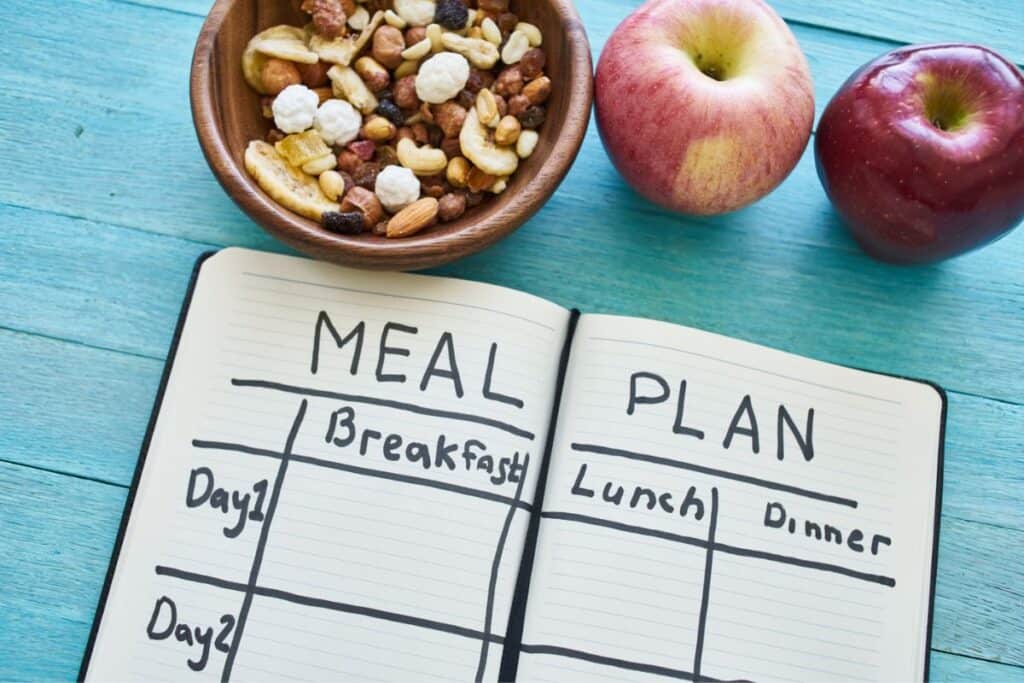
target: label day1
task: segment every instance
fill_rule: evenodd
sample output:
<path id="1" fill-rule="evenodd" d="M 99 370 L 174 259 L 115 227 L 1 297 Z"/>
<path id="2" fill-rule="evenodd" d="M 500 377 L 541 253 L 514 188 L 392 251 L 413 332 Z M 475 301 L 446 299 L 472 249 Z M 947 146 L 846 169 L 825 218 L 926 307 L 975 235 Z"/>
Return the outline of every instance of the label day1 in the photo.
<path id="1" fill-rule="evenodd" d="M 229 490 L 215 485 L 215 476 L 209 467 L 199 467 L 191 470 L 186 496 L 186 505 L 190 508 L 196 508 L 207 505 L 226 514 L 237 514 L 237 518 L 233 526 L 225 526 L 223 532 L 226 537 L 234 538 L 240 535 L 247 521 L 262 522 L 264 518 L 264 505 L 269 481 L 265 479 L 256 482 L 252 487 L 252 491 L 243 493 L 239 490 Z"/>
<path id="2" fill-rule="evenodd" d="M 231 614 L 223 614 L 219 620 L 220 626 L 216 633 L 213 627 L 193 626 L 180 619 L 176 603 L 169 596 L 162 596 L 157 599 L 146 631 L 149 638 L 157 641 L 171 639 L 184 644 L 190 652 L 198 648 L 198 654 L 185 660 L 192 671 L 202 671 L 208 664 L 211 646 L 224 653 L 229 652 L 231 635 L 236 622 L 235 616 Z"/>

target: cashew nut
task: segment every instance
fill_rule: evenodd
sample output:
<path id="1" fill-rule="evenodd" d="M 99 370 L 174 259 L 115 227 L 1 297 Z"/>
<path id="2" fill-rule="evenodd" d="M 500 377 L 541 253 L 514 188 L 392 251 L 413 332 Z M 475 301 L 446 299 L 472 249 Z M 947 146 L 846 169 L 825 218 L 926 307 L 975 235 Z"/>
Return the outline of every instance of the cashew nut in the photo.
<path id="1" fill-rule="evenodd" d="M 411 61 L 417 61 L 421 59 L 431 52 L 431 41 L 427 38 L 424 39 L 402 51 L 401 55 L 404 60 Z"/>
<path id="2" fill-rule="evenodd" d="M 496 145 L 491 137 L 491 133 L 480 121 L 475 107 L 469 110 L 459 137 L 460 146 L 463 153 L 476 167 L 488 174 L 499 177 L 512 175 L 518 167 L 519 159 L 514 149 Z"/>
<path id="3" fill-rule="evenodd" d="M 343 98 L 347 100 L 364 115 L 372 113 L 378 107 L 378 101 L 355 70 L 349 67 L 336 64 L 328 70 L 327 75 L 332 83 L 332 88 L 335 96 Z"/>
<path id="4" fill-rule="evenodd" d="M 442 38 L 444 31 L 440 24 L 432 23 L 426 27 L 426 36 L 430 41 L 432 53 L 437 53 L 443 51 L 444 47 Z"/>
<path id="5" fill-rule="evenodd" d="M 475 67 L 481 69 L 490 69 L 496 64 L 499 58 L 499 52 L 496 46 L 484 39 L 466 38 L 450 32 L 445 32 L 442 37 L 444 47 L 463 56 Z"/>
<path id="6" fill-rule="evenodd" d="M 530 49 L 530 42 L 527 34 L 519 30 L 515 30 L 508 39 L 504 47 L 501 52 L 501 59 L 505 64 L 510 65 L 518 63 L 526 52 Z"/>
<path id="7" fill-rule="evenodd" d="M 397 144 L 397 154 L 400 164 L 419 176 L 425 176 L 434 175 L 446 169 L 448 161 L 446 156 L 442 150 L 427 146 L 417 147 L 414 141 L 408 138 L 402 138 Z"/>
<path id="8" fill-rule="evenodd" d="M 515 27 L 514 31 L 519 31 L 523 33 L 527 36 L 531 47 L 537 47 L 541 46 L 543 38 L 541 31 L 536 25 L 525 22 L 519 22 Z"/>

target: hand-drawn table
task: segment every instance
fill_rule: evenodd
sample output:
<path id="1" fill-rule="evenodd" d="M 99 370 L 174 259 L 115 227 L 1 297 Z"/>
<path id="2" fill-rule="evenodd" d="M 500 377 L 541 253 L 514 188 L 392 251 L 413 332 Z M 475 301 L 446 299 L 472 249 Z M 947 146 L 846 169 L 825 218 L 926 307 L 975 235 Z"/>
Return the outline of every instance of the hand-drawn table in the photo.
<path id="1" fill-rule="evenodd" d="M 210 0 L 8 0 L 0 8 L 5 38 L 0 44 L 0 162 L 0 415 L 0 679 L 70 679 L 77 672 L 131 476 L 192 264 L 203 251 L 229 244 L 284 251 L 238 211 L 211 177 L 194 138 L 187 100 L 189 56 Z M 611 167 L 592 128 L 572 172 L 549 204 L 529 223 L 498 246 L 438 272 L 511 286 L 588 310 L 667 319 L 829 361 L 938 381 L 950 394 L 940 555 L 931 667 L 934 680 L 1024 680 L 1024 252 L 1024 230 L 980 252 L 937 266 L 896 269 L 864 257 L 833 216 L 816 178 L 810 151 L 780 189 L 750 209 L 715 219 L 683 219 L 658 210 L 627 190 Z M 806 51 L 815 80 L 818 111 L 856 66 L 900 43 L 960 40 L 985 43 L 1024 65 L 1024 12 L 1016 0 L 976 3 L 965 0 L 839 0 L 829 3 L 773 0 Z M 614 26 L 637 4 L 636 0 L 578 0 L 596 58 Z"/>

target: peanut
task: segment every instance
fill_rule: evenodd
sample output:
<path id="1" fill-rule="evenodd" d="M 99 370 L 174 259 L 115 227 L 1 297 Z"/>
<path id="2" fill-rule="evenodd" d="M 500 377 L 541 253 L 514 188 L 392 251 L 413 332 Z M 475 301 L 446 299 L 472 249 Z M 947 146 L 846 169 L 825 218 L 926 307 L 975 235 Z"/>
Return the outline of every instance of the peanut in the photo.
<path id="1" fill-rule="evenodd" d="M 392 122 L 382 116 L 375 115 L 368 118 L 365 122 L 362 128 L 361 133 L 364 138 L 377 142 L 383 142 L 392 139 L 397 133 L 397 128 Z"/>
<path id="2" fill-rule="evenodd" d="M 419 67 L 419 62 L 413 61 L 404 61 L 395 71 L 393 76 L 397 79 L 401 79 L 410 76 L 415 75 Z"/>
<path id="3" fill-rule="evenodd" d="M 388 25 L 401 30 L 407 28 L 407 22 L 391 9 L 385 10 L 384 20 Z"/>
<path id="4" fill-rule="evenodd" d="M 390 82 L 390 75 L 387 69 L 378 62 L 373 57 L 365 56 L 360 58 L 355 62 L 354 69 L 364 81 L 369 89 L 374 92 L 378 92 L 386 88 Z"/>
<path id="5" fill-rule="evenodd" d="M 542 104 L 547 101 L 551 93 L 552 87 L 551 80 L 546 76 L 541 76 L 526 84 L 521 93 L 529 100 L 532 105 Z"/>
<path id="6" fill-rule="evenodd" d="M 329 200 L 336 201 L 345 194 L 346 184 L 344 178 L 339 172 L 332 170 L 327 170 L 320 175 L 318 181 L 322 190 Z"/>
<path id="7" fill-rule="evenodd" d="M 299 71 L 292 62 L 276 58 L 271 58 L 266 61 L 260 72 L 260 78 L 265 91 L 270 95 L 276 95 L 290 85 L 299 84 L 302 79 Z"/>
<path id="8" fill-rule="evenodd" d="M 401 54 L 402 60 L 417 62 L 431 52 L 431 41 L 427 38 L 426 38 L 404 50 Z"/>
<path id="9" fill-rule="evenodd" d="M 495 142 L 501 145 L 511 145 L 516 143 L 522 130 L 521 124 L 517 118 L 513 116 L 506 116 L 500 120 L 494 134 Z"/>
<path id="10" fill-rule="evenodd" d="M 498 108 L 494 96 L 489 89 L 484 88 L 478 93 L 475 105 L 477 112 L 477 116 L 482 124 L 489 126 L 498 122 Z"/>
<path id="11" fill-rule="evenodd" d="M 447 193 L 439 199 L 438 216 L 442 222 L 448 222 L 456 219 L 460 217 L 465 213 L 466 207 L 466 196 L 461 193 Z"/>
<path id="12" fill-rule="evenodd" d="M 518 156 L 522 159 L 528 158 L 534 151 L 539 140 L 539 135 L 536 131 L 530 130 L 525 130 L 521 132 L 516 144 L 516 151 Z"/>
<path id="13" fill-rule="evenodd" d="M 444 32 L 443 27 L 436 23 L 432 23 L 425 29 L 426 37 L 430 40 L 431 48 L 431 52 L 436 53 L 443 51 L 445 46 L 444 45 L 442 36 Z"/>
<path id="14" fill-rule="evenodd" d="M 467 179 L 467 187 L 472 192 L 478 192 L 492 187 L 497 180 L 497 177 L 489 174 L 474 166 L 470 170 Z"/>
<path id="15" fill-rule="evenodd" d="M 502 38 L 501 32 L 494 20 L 488 17 L 483 20 L 480 27 L 483 38 L 496 46 L 501 46 Z"/>
<path id="16" fill-rule="evenodd" d="M 415 86 L 415 75 L 402 77 L 394 85 L 393 92 L 394 102 L 402 109 L 407 110 L 418 109 L 421 103 L 416 93 Z"/>
<path id="17" fill-rule="evenodd" d="M 387 238 L 394 238 L 410 236 L 433 224 L 437 217 L 439 208 L 438 200 L 431 197 L 425 197 L 414 202 L 397 213 L 388 221 L 387 230 Z"/>
<path id="18" fill-rule="evenodd" d="M 466 158 L 459 156 L 455 156 L 449 162 L 446 171 L 446 178 L 451 185 L 457 188 L 465 188 L 468 183 L 468 177 L 470 172 L 471 166 Z"/>

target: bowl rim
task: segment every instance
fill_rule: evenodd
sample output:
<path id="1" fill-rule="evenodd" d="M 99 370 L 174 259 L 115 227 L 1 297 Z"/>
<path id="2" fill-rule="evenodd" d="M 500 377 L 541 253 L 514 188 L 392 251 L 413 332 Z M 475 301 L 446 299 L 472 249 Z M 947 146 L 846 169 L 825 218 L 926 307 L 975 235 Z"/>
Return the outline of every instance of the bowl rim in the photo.
<path id="1" fill-rule="evenodd" d="M 536 213 L 555 191 L 571 167 L 581 147 L 589 122 L 593 93 L 593 70 L 589 42 L 581 19 L 571 0 L 546 0 L 555 10 L 561 21 L 572 76 L 564 119 L 547 151 L 545 161 L 500 210 L 460 219 L 448 232 L 431 232 L 398 240 L 341 235 L 326 232 L 314 221 L 301 217 L 273 201 L 244 170 L 244 165 L 234 158 L 226 143 L 217 107 L 213 60 L 218 34 L 235 3 L 255 0 L 215 0 L 196 41 L 190 72 L 190 102 L 194 127 L 205 158 L 218 182 L 237 205 L 269 234 L 297 249 L 320 258 L 358 267 L 393 270 L 423 268 L 444 264 L 484 249 L 511 233 Z"/>

